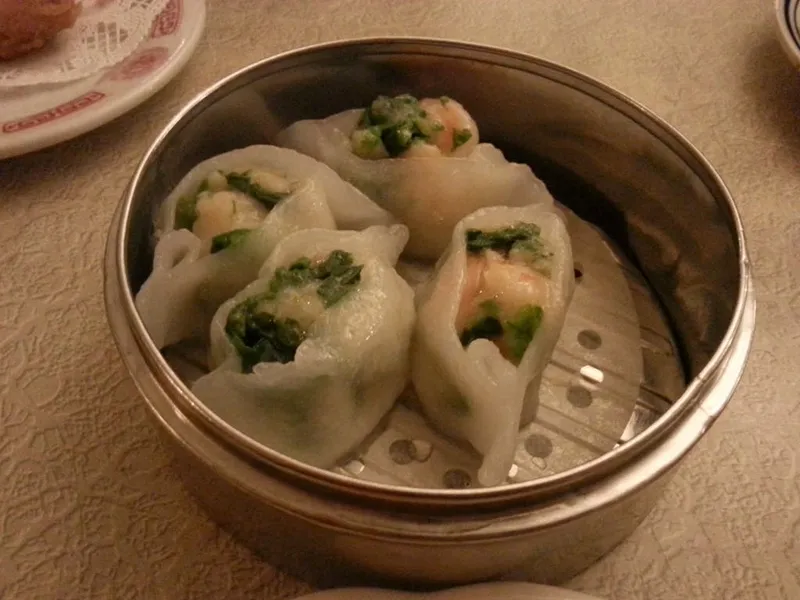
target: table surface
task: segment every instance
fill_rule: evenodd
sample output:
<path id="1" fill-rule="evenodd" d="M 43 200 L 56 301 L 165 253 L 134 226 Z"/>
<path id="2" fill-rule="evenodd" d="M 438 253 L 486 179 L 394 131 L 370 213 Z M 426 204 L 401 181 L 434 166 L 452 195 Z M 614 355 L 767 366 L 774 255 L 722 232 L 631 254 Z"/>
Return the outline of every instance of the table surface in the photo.
<path id="1" fill-rule="evenodd" d="M 182 488 L 147 419 L 145 409 L 119 359 L 104 317 L 101 261 L 111 216 L 138 158 L 173 113 L 192 96 L 232 70 L 272 54 L 311 43 L 355 36 L 388 34 L 453 37 L 530 52 L 591 74 L 641 102 L 678 128 L 711 160 L 731 189 L 741 211 L 753 258 L 759 306 L 756 340 L 744 378 L 729 407 L 686 462 L 647 521 L 620 547 L 567 586 L 609 599 L 800 599 L 800 377 L 800 211 L 795 201 L 800 197 L 800 80 L 777 43 L 771 2 L 663 1 L 494 0 L 451 1 L 439 0 L 212 0 L 205 39 L 184 71 L 153 99 L 109 125 L 73 141 L 30 155 L 0 162 L 0 442 L 0 598 L 292 598 L 310 588 L 258 560 L 209 520 Z"/>

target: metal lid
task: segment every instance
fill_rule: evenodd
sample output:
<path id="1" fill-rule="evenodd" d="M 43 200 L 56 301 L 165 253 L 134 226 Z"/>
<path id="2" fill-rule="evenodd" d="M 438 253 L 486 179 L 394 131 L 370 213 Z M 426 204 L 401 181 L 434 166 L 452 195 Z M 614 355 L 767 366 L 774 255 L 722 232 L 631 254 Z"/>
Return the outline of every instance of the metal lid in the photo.
<path id="1" fill-rule="evenodd" d="M 600 598 L 561 588 L 527 583 L 505 582 L 498 582 L 471 585 L 437 592 L 425 593 L 416 593 L 373 588 L 344 588 L 313 593 L 295 600 L 501 600 L 601 600 Z"/>

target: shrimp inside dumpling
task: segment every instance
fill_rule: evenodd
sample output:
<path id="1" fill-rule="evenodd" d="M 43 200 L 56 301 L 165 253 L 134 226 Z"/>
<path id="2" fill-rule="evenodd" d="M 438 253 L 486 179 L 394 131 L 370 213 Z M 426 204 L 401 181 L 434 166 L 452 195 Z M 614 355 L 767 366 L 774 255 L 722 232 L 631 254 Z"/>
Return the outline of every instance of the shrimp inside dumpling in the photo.
<path id="1" fill-rule="evenodd" d="M 515 365 L 519 363 L 541 324 L 545 314 L 557 299 L 551 298 L 548 261 L 550 257 L 539 238 L 540 230 L 535 224 L 520 223 L 514 226 L 493 230 L 467 230 L 467 261 L 464 284 L 455 323 L 462 345 L 467 346 L 476 339 L 487 339 L 495 343 L 504 357 Z"/>
<path id="2" fill-rule="evenodd" d="M 461 103 L 446 97 L 418 99 L 407 94 L 394 97 L 379 96 L 364 110 L 356 127 L 351 134 L 350 141 L 354 154 L 366 159 L 403 158 L 426 158 L 468 154 L 478 143 L 478 127 Z"/>
<path id="3" fill-rule="evenodd" d="M 418 99 L 407 94 L 392 97 L 380 96 L 365 108 L 348 110 L 322 119 L 297 121 L 277 135 L 278 143 L 309 155 L 327 164 L 409 228 L 411 237 L 404 251 L 405 258 L 428 263 L 435 262 L 445 250 L 457 223 L 468 215 L 488 206 L 504 206 L 553 205 L 553 199 L 544 183 L 536 177 L 529 166 L 508 161 L 500 149 L 481 140 L 476 122 L 459 102 L 447 97 Z"/>
<path id="4" fill-rule="evenodd" d="M 240 172 L 225 172 L 217 170 L 210 173 L 204 180 L 195 193 L 185 196 L 178 201 L 175 210 L 175 229 L 188 229 L 204 242 L 210 242 L 212 247 L 217 250 L 229 244 L 233 238 L 230 234 L 234 232 L 240 235 L 259 226 L 277 203 L 292 192 L 292 184 L 281 175 L 262 169 Z"/>
<path id="5" fill-rule="evenodd" d="M 352 254 L 341 250 L 335 250 L 326 255 L 313 258 L 301 257 L 288 266 L 277 269 L 264 292 L 248 298 L 240 303 L 229 313 L 225 329 L 228 337 L 240 356 L 243 373 L 251 372 L 255 365 L 262 362 L 276 362 L 285 363 L 293 361 L 298 348 L 306 339 L 315 335 L 314 325 L 327 309 L 333 306 L 354 290 L 360 282 L 363 265 L 355 264 Z"/>
<path id="6" fill-rule="evenodd" d="M 253 199 L 241 193 L 228 191 L 221 191 L 213 193 L 206 192 L 199 195 L 196 205 L 197 217 L 191 229 L 194 234 L 202 240 L 210 240 L 216 236 L 235 229 L 254 229 L 261 223 L 268 213 L 265 207 Z"/>
<path id="7" fill-rule="evenodd" d="M 437 123 L 441 124 L 441 128 L 436 128 L 429 141 L 437 147 L 442 155 L 458 154 L 465 155 L 478 145 L 479 139 L 477 125 L 463 106 L 459 102 L 447 97 L 442 97 L 437 99 L 426 98 L 420 101 L 420 106 L 430 119 Z"/>

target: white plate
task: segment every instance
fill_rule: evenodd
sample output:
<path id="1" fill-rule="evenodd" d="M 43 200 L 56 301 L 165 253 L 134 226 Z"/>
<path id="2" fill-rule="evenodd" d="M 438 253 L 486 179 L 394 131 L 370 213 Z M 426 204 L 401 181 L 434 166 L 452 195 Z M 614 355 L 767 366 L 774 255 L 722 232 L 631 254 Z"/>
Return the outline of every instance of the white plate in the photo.
<path id="1" fill-rule="evenodd" d="M 206 14 L 205 0 L 171 0 L 156 19 L 149 35 L 131 56 L 120 63 L 84 79 L 52 86 L 34 86 L 0 91 L 0 159 L 32 152 L 76 137 L 111 121 L 145 101 L 162 88 L 183 68 L 195 50 L 204 30 Z"/>
<path id="2" fill-rule="evenodd" d="M 600 599 L 565 589 L 526 583 L 503 582 L 471 585 L 433 593 L 415 593 L 386 590 L 374 588 L 345 588 L 314 593 L 295 600 L 600 600 Z"/>
<path id="3" fill-rule="evenodd" d="M 796 67 L 800 69 L 800 0 L 776 0 L 775 5 L 779 38 L 784 50 Z"/>

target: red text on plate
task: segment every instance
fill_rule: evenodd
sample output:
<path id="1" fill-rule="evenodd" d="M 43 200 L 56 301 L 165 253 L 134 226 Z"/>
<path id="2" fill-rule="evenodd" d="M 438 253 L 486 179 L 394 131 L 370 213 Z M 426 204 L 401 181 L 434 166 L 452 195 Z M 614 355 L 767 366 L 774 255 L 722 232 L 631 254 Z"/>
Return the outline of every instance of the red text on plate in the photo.
<path id="1" fill-rule="evenodd" d="M 11 121 L 3 124 L 2 128 L 2 132 L 7 134 L 14 133 L 30 129 L 56 120 L 81 110 L 102 100 L 106 95 L 96 91 L 92 91 L 80 97 L 69 101 L 56 107 L 15 121 Z"/>

